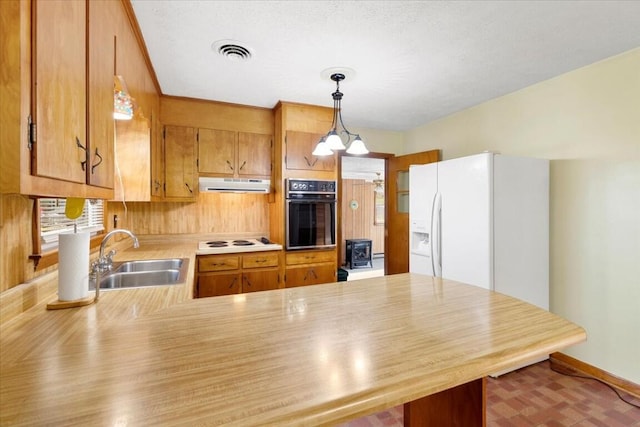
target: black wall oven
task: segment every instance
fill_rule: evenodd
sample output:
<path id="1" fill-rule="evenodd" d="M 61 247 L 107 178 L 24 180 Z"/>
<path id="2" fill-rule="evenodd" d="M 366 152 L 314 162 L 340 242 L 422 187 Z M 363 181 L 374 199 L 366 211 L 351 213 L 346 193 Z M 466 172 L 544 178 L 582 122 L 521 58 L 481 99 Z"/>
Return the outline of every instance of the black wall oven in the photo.
<path id="1" fill-rule="evenodd" d="M 301 249 L 327 248 L 336 246 L 336 181 L 301 179 L 289 179 L 285 181 L 286 213 L 286 250 Z"/>

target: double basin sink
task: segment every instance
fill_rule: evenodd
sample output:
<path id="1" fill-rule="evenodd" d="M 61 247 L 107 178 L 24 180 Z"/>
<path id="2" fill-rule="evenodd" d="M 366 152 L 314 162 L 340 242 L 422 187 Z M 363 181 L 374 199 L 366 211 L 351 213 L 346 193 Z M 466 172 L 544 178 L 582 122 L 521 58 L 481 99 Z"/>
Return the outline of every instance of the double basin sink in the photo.
<path id="1" fill-rule="evenodd" d="M 182 284 L 186 280 L 188 268 L 188 258 L 170 258 L 168 259 L 140 260 L 118 262 L 114 262 L 111 270 L 100 274 L 100 290 L 121 289 L 127 289 L 141 287 Z M 95 289 L 95 279 L 90 279 L 90 289 Z"/>

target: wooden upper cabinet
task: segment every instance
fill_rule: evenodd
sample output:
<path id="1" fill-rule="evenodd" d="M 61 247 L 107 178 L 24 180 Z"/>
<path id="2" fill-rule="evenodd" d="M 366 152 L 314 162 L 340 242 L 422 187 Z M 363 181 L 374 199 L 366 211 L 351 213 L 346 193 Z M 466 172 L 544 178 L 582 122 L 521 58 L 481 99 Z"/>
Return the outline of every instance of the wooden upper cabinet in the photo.
<path id="1" fill-rule="evenodd" d="M 157 117 L 158 115 L 155 109 L 151 114 L 151 169 L 151 196 L 156 200 L 163 198 L 164 194 L 165 173 L 165 160 L 164 145 L 162 135 L 162 127 Z"/>
<path id="2" fill-rule="evenodd" d="M 150 128 L 149 121 L 142 117 L 135 117 L 131 120 L 116 120 L 116 129 L 117 158 L 119 166 L 118 175 L 114 188 L 114 200 L 123 201 L 149 201 L 151 197 L 150 181 L 151 177 L 150 150 Z"/>
<path id="3" fill-rule="evenodd" d="M 312 153 L 323 134 L 319 134 L 294 131 L 286 131 L 286 169 L 291 170 L 333 171 L 335 170 L 336 164 L 336 158 L 335 154 L 331 156 L 314 156 Z"/>
<path id="4" fill-rule="evenodd" d="M 115 51 L 114 4 L 107 2 L 88 2 L 89 28 L 88 50 L 89 54 L 88 69 L 88 104 L 89 112 L 88 129 L 89 161 L 87 183 L 91 185 L 109 188 L 114 188 L 114 120 L 113 116 L 114 100 L 114 71 Z M 115 3 L 115 7 L 121 6 Z"/>
<path id="5" fill-rule="evenodd" d="M 79 183 L 86 183 L 88 157 L 87 153 L 86 110 L 86 2 L 82 0 L 40 0 L 35 2 L 33 22 L 33 73 L 34 105 L 32 115 L 37 127 L 37 135 L 32 154 L 32 173 L 35 175 Z"/>
<path id="6" fill-rule="evenodd" d="M 237 132 L 224 130 L 217 130 L 200 128 L 198 131 L 198 172 L 208 174 L 234 176 L 237 166 Z"/>
<path id="7" fill-rule="evenodd" d="M 259 177 L 270 177 L 272 166 L 272 143 L 273 139 L 271 135 L 267 135 L 244 132 L 238 132 L 238 176 Z"/>
<path id="8" fill-rule="evenodd" d="M 192 127 L 172 126 L 166 125 L 163 130 L 165 153 L 165 198 L 189 201 L 195 201 L 197 180 L 196 173 L 196 129 Z"/>
<path id="9" fill-rule="evenodd" d="M 201 174 L 217 176 L 242 177 L 270 177 L 271 173 L 272 151 L 272 136 L 254 133 L 207 129 L 199 128 L 198 133 L 198 170 Z"/>

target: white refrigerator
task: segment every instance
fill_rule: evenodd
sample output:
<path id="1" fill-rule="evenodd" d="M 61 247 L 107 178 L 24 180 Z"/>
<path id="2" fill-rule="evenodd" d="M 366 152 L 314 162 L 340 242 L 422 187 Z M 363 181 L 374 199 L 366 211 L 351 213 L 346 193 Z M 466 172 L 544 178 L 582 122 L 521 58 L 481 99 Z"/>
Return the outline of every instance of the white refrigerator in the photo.
<path id="1" fill-rule="evenodd" d="M 549 160 L 517 157 L 488 153 L 469 156 L 425 165 L 412 165 L 409 172 L 410 252 L 410 271 L 440 277 L 474 285 L 506 294 L 548 310 L 549 300 Z"/>

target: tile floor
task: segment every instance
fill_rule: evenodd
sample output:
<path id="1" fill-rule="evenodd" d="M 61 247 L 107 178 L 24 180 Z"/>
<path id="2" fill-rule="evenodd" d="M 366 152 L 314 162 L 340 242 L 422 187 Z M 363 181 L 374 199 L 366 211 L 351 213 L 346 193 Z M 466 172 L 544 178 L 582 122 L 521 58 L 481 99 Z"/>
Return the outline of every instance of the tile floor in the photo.
<path id="1" fill-rule="evenodd" d="M 640 410 L 625 403 L 607 386 L 597 381 L 566 376 L 551 370 L 548 360 L 504 375 L 498 378 L 489 378 L 487 384 L 487 427 L 561 427 L 565 426 L 588 427 L 640 427 Z M 399 427 L 403 425 L 402 407 L 398 406 L 382 412 L 355 420 L 341 425 L 341 427 Z M 640 399 L 623 394 L 625 398 L 640 406 Z"/>

